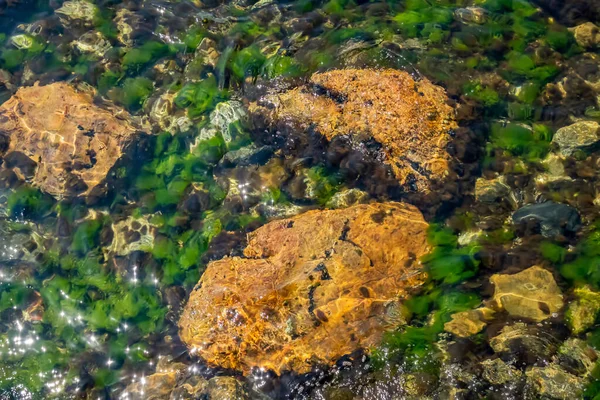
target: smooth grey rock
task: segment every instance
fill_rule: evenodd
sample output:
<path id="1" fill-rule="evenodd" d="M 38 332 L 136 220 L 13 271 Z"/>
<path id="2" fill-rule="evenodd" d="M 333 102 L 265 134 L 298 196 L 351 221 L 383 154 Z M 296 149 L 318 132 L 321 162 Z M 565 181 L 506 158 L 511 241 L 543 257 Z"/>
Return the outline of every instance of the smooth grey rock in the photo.
<path id="1" fill-rule="evenodd" d="M 533 204 L 524 206 L 515 212 L 512 217 L 514 223 L 518 224 L 530 220 L 535 220 L 539 222 L 542 235 L 546 237 L 553 237 L 559 234 L 569 232 L 575 232 L 581 227 L 581 220 L 578 211 L 574 208 L 566 204 L 549 202 Z"/>

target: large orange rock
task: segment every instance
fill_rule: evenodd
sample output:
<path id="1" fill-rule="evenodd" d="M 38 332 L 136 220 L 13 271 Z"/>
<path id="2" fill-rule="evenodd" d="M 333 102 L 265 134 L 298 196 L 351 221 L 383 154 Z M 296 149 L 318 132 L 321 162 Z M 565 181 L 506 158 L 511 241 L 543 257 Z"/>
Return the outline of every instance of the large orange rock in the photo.
<path id="1" fill-rule="evenodd" d="M 21 153 L 37 164 L 32 178 L 32 183 L 51 195 L 60 197 L 68 193 L 87 194 L 106 177 L 109 171 L 121 156 L 126 148 L 137 136 L 138 127 L 127 112 L 111 105 L 101 106 L 94 104 L 93 99 L 94 93 L 92 89 L 88 91 L 79 91 L 69 84 L 62 82 L 42 86 L 23 87 L 0 107 L 0 132 L 10 141 L 5 149 L 5 162 L 11 159 L 10 154 Z M 16 173 L 23 175 L 16 164 Z"/>
<path id="2" fill-rule="evenodd" d="M 292 218 L 272 222 L 251 233 L 243 257 L 226 258 L 210 263 L 192 294 L 179 322 L 181 339 L 193 350 L 214 365 L 248 371 L 255 365 L 276 371 L 291 370 L 301 373 L 309 371 L 314 364 L 328 364 L 355 350 L 376 345 L 380 340 L 383 332 L 405 323 L 407 315 L 401 301 L 426 278 L 418 259 L 430 250 L 426 239 L 427 224 L 418 210 L 413 206 L 400 203 L 358 205 L 341 210 L 311 211 Z"/>
<path id="3" fill-rule="evenodd" d="M 383 146 L 384 162 L 390 165 L 400 184 L 416 186 L 418 191 L 427 191 L 432 181 L 439 181 L 448 175 L 450 157 L 446 150 L 452 131 L 457 128 L 454 109 L 448 105 L 445 90 L 425 79 L 416 80 L 407 72 L 389 69 L 384 70 L 366 69 L 345 69 L 313 74 L 308 84 L 279 94 L 269 95 L 259 103 L 250 104 L 250 112 L 264 115 L 271 124 L 287 124 L 300 131 L 313 127 L 329 140 L 340 135 L 351 135 L 358 141 L 373 139 Z"/>

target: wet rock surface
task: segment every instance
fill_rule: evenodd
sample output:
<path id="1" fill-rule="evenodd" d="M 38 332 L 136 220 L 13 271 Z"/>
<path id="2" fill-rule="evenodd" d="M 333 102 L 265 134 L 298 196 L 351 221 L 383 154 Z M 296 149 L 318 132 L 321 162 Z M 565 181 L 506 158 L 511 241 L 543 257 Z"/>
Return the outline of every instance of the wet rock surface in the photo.
<path id="1" fill-rule="evenodd" d="M 426 79 L 416 80 L 406 72 L 394 70 L 367 70 L 347 69 L 314 74 L 307 85 L 280 94 L 268 95 L 250 106 L 250 111 L 265 118 L 267 124 L 285 131 L 305 131 L 310 127 L 330 141 L 339 136 L 349 135 L 351 141 L 368 151 L 370 141 L 382 148 L 381 162 L 389 166 L 400 183 L 413 190 L 427 191 L 432 181 L 441 181 L 450 174 L 449 165 L 451 158 L 446 149 L 457 126 L 453 109 L 448 105 L 444 89 L 431 83 Z"/>
<path id="2" fill-rule="evenodd" d="M 510 275 L 494 275 L 489 279 L 495 287 L 495 292 L 492 300 L 498 308 L 506 310 L 511 316 L 529 319 L 539 322 L 551 317 L 554 314 L 561 310 L 563 306 L 563 296 L 553 277 L 552 273 L 538 266 L 535 266 L 516 274 Z"/>
<path id="3" fill-rule="evenodd" d="M 4 166 L 13 170 L 23 179 L 27 179 L 44 191 L 56 197 L 60 197 L 75 194 L 88 194 L 106 178 L 110 170 L 132 142 L 139 136 L 138 129 L 126 112 L 117 108 L 102 108 L 93 103 L 93 92 L 83 92 L 66 83 L 56 83 L 44 86 L 23 87 L 9 100 L 0 107 L 0 133 L 6 138 L 7 144 L 3 149 Z"/>
<path id="4" fill-rule="evenodd" d="M 581 121 L 576 123 L 559 129 L 553 137 L 553 142 L 558 144 L 563 155 L 568 156 L 573 154 L 577 151 L 582 151 L 586 152 L 593 151 L 600 141 L 600 124 L 594 121 Z"/>
<path id="5" fill-rule="evenodd" d="M 567 234 L 575 232 L 581 227 L 581 220 L 579 214 L 576 209 L 566 204 L 562 204 L 551 202 L 542 203 L 527 205 L 516 211 L 512 216 L 513 221 L 517 224 L 525 224 L 529 222 L 538 223 L 542 236 L 553 237 L 562 234 Z"/>
<path id="6" fill-rule="evenodd" d="M 255 366 L 280 371 L 308 372 L 314 364 L 327 364 L 362 347 L 367 348 L 379 341 L 384 329 L 403 324 L 405 320 L 401 299 L 423 282 L 423 273 L 417 259 L 428 251 L 425 235 L 427 224 L 414 207 L 398 203 L 356 205 L 343 210 L 311 211 L 290 219 L 271 222 L 251 234 L 243 257 L 226 258 L 209 264 L 196 289 L 192 294 L 179 323 L 182 341 L 211 364 L 248 371 Z"/>

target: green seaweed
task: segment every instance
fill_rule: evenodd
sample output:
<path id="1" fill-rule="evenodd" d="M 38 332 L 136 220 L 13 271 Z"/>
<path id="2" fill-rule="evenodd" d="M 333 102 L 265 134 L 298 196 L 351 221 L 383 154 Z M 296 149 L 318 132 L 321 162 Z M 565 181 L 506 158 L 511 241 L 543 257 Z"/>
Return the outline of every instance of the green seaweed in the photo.
<path id="1" fill-rule="evenodd" d="M 152 93 L 154 89 L 153 83 L 150 79 L 142 77 L 138 77 L 134 78 L 129 78 L 125 79 L 120 87 L 115 87 L 108 92 L 108 96 L 114 101 L 124 106 L 131 111 L 135 111 L 141 108 L 144 102 Z"/>
<path id="2" fill-rule="evenodd" d="M 138 71 L 147 64 L 169 53 L 169 47 L 163 43 L 155 41 L 148 41 L 138 48 L 133 48 L 127 51 L 123 57 L 122 62 L 123 68 L 128 71 Z"/>
<path id="3" fill-rule="evenodd" d="M 8 196 L 7 203 L 7 209 L 10 216 L 17 217 L 37 219 L 43 216 L 49 212 L 53 204 L 53 202 L 51 198 L 43 193 L 39 189 L 24 185 L 14 191 Z"/>
<path id="4" fill-rule="evenodd" d="M 490 143 L 487 148 L 497 148 L 505 150 L 516 156 L 522 156 L 528 160 L 536 160 L 545 156 L 549 149 L 552 133 L 546 126 L 539 124 L 535 124 L 531 127 L 521 125 L 514 123 L 493 123 L 491 127 Z"/>
<path id="5" fill-rule="evenodd" d="M 189 118 L 197 118 L 212 110 L 218 103 L 228 98 L 227 91 L 219 89 L 216 79 L 213 75 L 199 82 L 187 84 L 180 90 L 175 100 L 176 106 L 183 109 L 187 109 Z"/>
<path id="6" fill-rule="evenodd" d="M 475 100 L 487 107 L 493 106 L 499 102 L 500 98 L 497 92 L 493 89 L 476 81 L 470 81 L 464 85 L 463 90 L 466 96 Z"/>

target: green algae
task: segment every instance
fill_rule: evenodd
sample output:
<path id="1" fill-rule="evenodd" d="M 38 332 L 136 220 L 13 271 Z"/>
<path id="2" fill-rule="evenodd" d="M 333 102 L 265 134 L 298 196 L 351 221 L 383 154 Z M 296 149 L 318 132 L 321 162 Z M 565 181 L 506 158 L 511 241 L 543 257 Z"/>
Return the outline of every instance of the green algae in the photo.
<path id="1" fill-rule="evenodd" d="M 363 3 L 334 0 L 323 2 L 306 0 L 287 5 L 302 13 L 311 11 L 336 16 L 332 25 L 319 26 L 316 31 L 325 44 L 300 58 L 280 50 L 276 55 L 263 54 L 264 44 L 287 33 L 276 22 L 244 19 L 249 14 L 232 6 L 240 20 L 223 34 L 207 34 L 203 25 L 170 32 L 162 27 L 156 30 L 182 40 L 180 45 L 167 45 L 157 42 L 132 48 L 119 48 L 111 4 L 101 6 L 102 12 L 94 16 L 94 24 L 117 48 L 105 70 L 103 65 L 96 80 L 97 64 L 108 60 L 58 57 L 51 62 L 79 75 L 76 79 L 89 80 L 104 94 L 133 112 L 139 111 L 155 89 L 151 69 L 159 60 L 172 59 L 182 63 L 181 53 L 192 53 L 205 36 L 217 40 L 235 37 L 230 49 L 218 45 L 221 55 L 214 77 L 202 69 L 200 82 L 178 82 L 177 108 L 184 109 L 199 129 L 217 103 L 228 98 L 227 84 L 239 85 L 257 78 L 295 77 L 338 65 L 337 49 L 353 41 L 374 43 L 382 39 L 399 43 L 412 36 L 428 46 L 424 52 L 408 50 L 400 54 L 425 75 L 451 87 L 454 76 L 450 69 L 454 62 L 469 68 L 469 82 L 457 81 L 454 96 L 463 95 L 485 107 L 485 116 L 510 118 L 508 123 L 491 124 L 488 154 L 501 152 L 533 163 L 548 153 L 552 130 L 540 124 L 519 125 L 517 121 L 536 122 L 542 117 L 535 113 L 544 84 L 556 78 L 560 68 L 551 60 L 540 60 L 527 46 L 545 46 L 570 57 L 581 51 L 567 30 L 540 17 L 537 7 L 523 0 L 488 0 L 475 3 L 490 12 L 482 25 L 458 22 L 452 14 L 455 9 L 467 5 L 457 1 L 421 1 L 389 2 L 388 16 L 368 19 L 362 14 Z M 57 368 L 68 368 L 69 354 L 83 353 L 87 345 L 72 339 L 83 331 L 66 323 L 55 310 L 83 314 L 91 327 L 100 332 L 106 352 L 118 362 L 148 362 L 146 342 L 131 343 L 123 336 L 110 331 L 119 328 L 111 318 L 126 320 L 144 334 L 163 332 L 163 315 L 149 316 L 145 304 L 165 312 L 159 291 L 149 297 L 131 290 L 130 277 L 107 268 L 98 251 L 101 228 L 110 224 L 88 221 L 68 215 L 69 222 L 79 224 L 68 239 L 67 249 L 73 254 L 65 255 L 65 249 L 53 248 L 45 254 L 45 265 L 40 269 L 33 286 L 10 289 L 0 303 L 19 308 L 32 290 L 41 290 L 48 311 L 43 324 L 57 333 L 57 346 L 48 346 L 48 362 L 37 363 L 34 355 L 12 360 L 0 371 L 2 385 L 9 388 L 19 381 L 31 389 L 43 390 L 44 379 L 33 375 Z M 137 216 L 152 214 L 159 231 L 150 255 L 162 265 L 155 273 L 159 290 L 168 285 L 194 286 L 204 266 L 200 260 L 214 237 L 224 230 L 242 230 L 258 218 L 247 214 L 233 215 L 221 208 L 226 192 L 212 179 L 212 169 L 228 149 L 220 135 L 198 146 L 188 155 L 189 136 L 164 133 L 158 137 L 155 153 L 139 170 L 122 168 L 119 178 L 131 184 Z M 475 246 L 459 247 L 454 231 L 436 226 L 430 234 L 434 250 L 423 261 L 435 284 L 424 287 L 424 293 L 407 301 L 415 319 L 410 327 L 388 335 L 380 358 L 389 363 L 391 352 L 415 370 L 431 367 L 436 371 L 440 364 L 436 343 L 450 313 L 472 309 L 480 300 L 474 295 L 460 292 L 462 283 L 478 277 L 478 247 L 510 243 L 515 233 L 504 228 L 485 233 Z M 559 267 L 569 283 L 584 282 L 597 285 L 595 240 L 588 238 L 589 243 L 576 246 L 573 260 L 563 246 L 544 241 L 538 250 L 543 258 Z M 38 193 L 19 188 L 9 199 L 10 216 L 38 220 L 62 206 Z M 34 61 L 40 62 L 50 52 L 64 51 L 49 47 L 31 51 L 2 48 L 0 67 L 19 74 Z M 309 170 L 308 177 L 316 183 L 316 203 L 322 204 L 344 186 L 341 180 L 319 167 Z M 198 188 L 210 194 L 209 210 L 192 217 L 177 207 L 189 192 Z M 497 71 L 514 86 L 521 85 L 522 90 L 509 102 L 493 86 L 484 84 L 477 74 Z M 116 369 L 101 367 L 89 372 L 96 388 L 118 387 L 120 376 Z M 279 188 L 270 188 L 263 193 L 264 203 L 284 204 L 289 201 Z M 151 293 L 157 286 L 149 277 L 144 284 Z M 586 398 L 596 395 L 591 385 Z M 62 290 L 71 300 L 62 297 Z"/>
<path id="2" fill-rule="evenodd" d="M 143 106 L 144 102 L 152 93 L 154 89 L 154 84 L 150 79 L 142 77 L 138 77 L 136 78 L 126 78 L 120 86 L 112 88 L 107 94 L 109 98 L 118 104 L 122 105 L 132 112 L 137 111 Z M 104 84 L 109 85 L 112 81 L 112 77 L 108 76 L 109 81 Z"/>
<path id="3" fill-rule="evenodd" d="M 440 350 L 436 342 L 439 336 L 444 330 L 444 324 L 450 321 L 452 314 L 475 308 L 482 301 L 477 294 L 467 291 L 456 289 L 455 286 L 473 277 L 477 272 L 479 262 L 475 257 L 481 247 L 475 245 L 458 248 L 458 238 L 452 230 L 440 224 L 432 224 L 428 230 L 428 241 L 433 247 L 430 253 L 421 259 L 429 276 L 429 281 L 425 284 L 421 294 L 408 299 L 404 302 L 414 319 L 409 326 L 386 333 L 381 345 L 372 351 L 373 363 L 378 368 L 393 361 L 401 364 L 408 372 L 428 372 L 439 373 L 441 362 Z"/>
<path id="4" fill-rule="evenodd" d="M 544 157 L 549 150 L 552 134 L 549 128 L 544 125 L 539 124 L 535 124 L 531 127 L 526 126 L 515 123 L 493 123 L 491 129 L 490 142 L 488 146 L 489 149 L 497 148 L 505 150 L 516 156 L 521 156 L 527 160 L 537 160 Z"/>
<path id="5" fill-rule="evenodd" d="M 186 109 L 190 118 L 198 118 L 208 111 L 210 111 L 221 101 L 228 99 L 227 91 L 219 89 L 215 76 L 211 76 L 199 82 L 187 84 L 180 90 L 174 102 L 179 108 Z"/>

